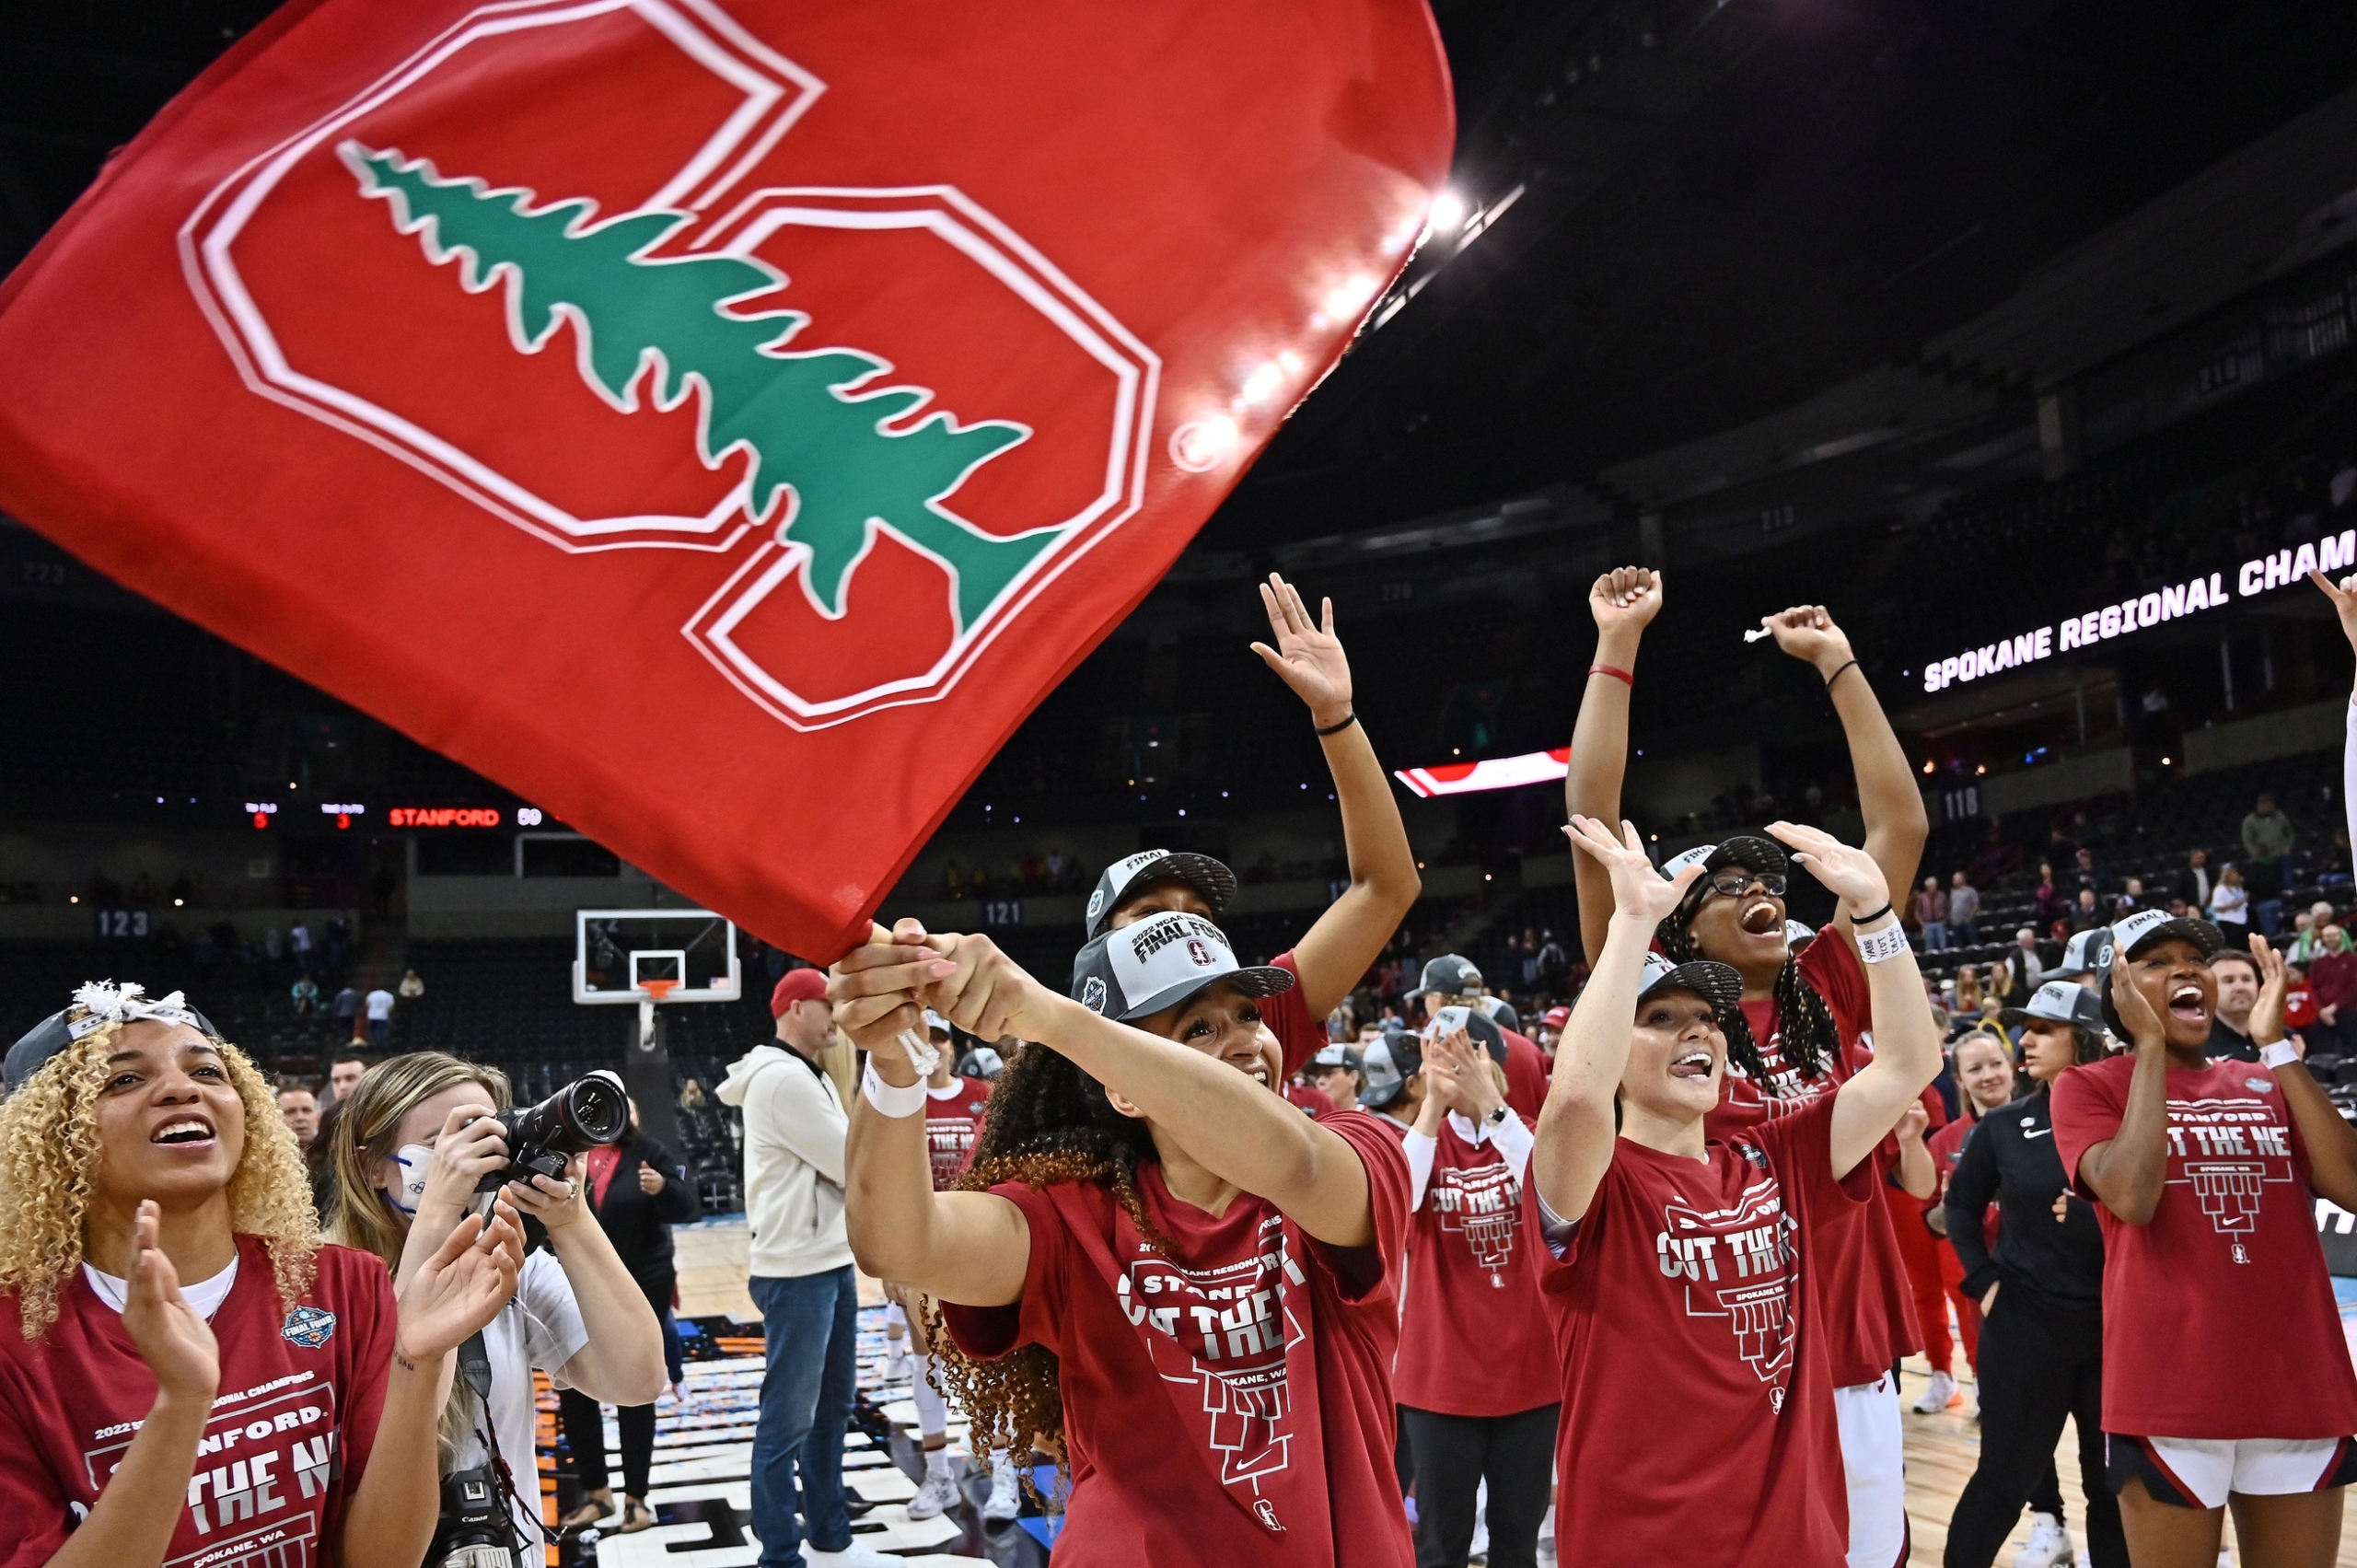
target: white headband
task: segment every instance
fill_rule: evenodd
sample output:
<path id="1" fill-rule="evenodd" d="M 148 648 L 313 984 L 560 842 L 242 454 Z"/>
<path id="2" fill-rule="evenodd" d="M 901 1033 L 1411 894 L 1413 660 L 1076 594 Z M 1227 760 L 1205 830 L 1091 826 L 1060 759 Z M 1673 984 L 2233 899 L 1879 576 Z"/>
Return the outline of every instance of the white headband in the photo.
<path id="1" fill-rule="evenodd" d="M 203 1030 L 205 1023 L 186 1005 L 182 992 L 175 991 L 160 998 L 147 999 L 144 986 L 135 982 L 94 981 L 82 984 L 75 993 L 75 1006 L 84 1009 L 84 1016 L 67 1022 L 69 1037 L 77 1041 L 109 1025 L 145 1019 L 189 1024 Z"/>

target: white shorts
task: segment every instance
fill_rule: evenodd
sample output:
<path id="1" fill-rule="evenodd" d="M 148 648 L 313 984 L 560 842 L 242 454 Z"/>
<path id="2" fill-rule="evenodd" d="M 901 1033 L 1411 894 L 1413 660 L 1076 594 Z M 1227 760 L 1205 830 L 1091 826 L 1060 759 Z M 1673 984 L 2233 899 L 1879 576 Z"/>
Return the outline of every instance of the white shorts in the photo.
<path id="1" fill-rule="evenodd" d="M 2146 1459 L 2180 1495 L 2207 1510 L 2225 1506 L 2230 1493 L 2258 1496 L 2308 1493 L 2344 1483 L 2349 1439 L 2293 1440 L 2273 1439 L 2212 1440 L 2155 1437 L 2139 1439 L 2112 1437 L 2111 1443 L 2140 1443 Z"/>
<path id="2" fill-rule="evenodd" d="M 1849 1511 L 1848 1568 L 1895 1568 L 1907 1555 L 1909 1535 L 1903 1463 L 1903 1431 L 1896 1380 L 1887 1376 L 1870 1384 L 1834 1388 L 1833 1395 L 1846 1477 Z"/>

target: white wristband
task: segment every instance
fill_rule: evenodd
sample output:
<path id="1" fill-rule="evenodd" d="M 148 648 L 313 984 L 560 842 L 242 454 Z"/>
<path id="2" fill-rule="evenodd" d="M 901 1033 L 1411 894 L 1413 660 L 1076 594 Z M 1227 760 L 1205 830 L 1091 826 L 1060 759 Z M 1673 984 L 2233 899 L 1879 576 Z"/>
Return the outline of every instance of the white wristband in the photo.
<path id="1" fill-rule="evenodd" d="M 885 1083 L 877 1073 L 871 1058 L 865 1068 L 862 1084 L 862 1096 L 881 1114 L 888 1118 L 902 1119 L 920 1114 L 924 1110 L 928 1098 L 926 1085 L 923 1079 L 908 1086 L 895 1086 Z"/>
<path id="2" fill-rule="evenodd" d="M 2287 1042 L 2279 1042 L 2262 1048 L 2259 1054 L 2261 1063 L 2271 1070 L 2282 1068 L 2300 1061 L 2300 1054 L 2294 1047 Z"/>
<path id="3" fill-rule="evenodd" d="M 1903 927 L 1895 919 L 1891 924 L 1875 931 L 1856 934 L 1861 957 L 1866 963 L 1875 964 L 1884 962 L 1910 953 L 1911 949 Z"/>

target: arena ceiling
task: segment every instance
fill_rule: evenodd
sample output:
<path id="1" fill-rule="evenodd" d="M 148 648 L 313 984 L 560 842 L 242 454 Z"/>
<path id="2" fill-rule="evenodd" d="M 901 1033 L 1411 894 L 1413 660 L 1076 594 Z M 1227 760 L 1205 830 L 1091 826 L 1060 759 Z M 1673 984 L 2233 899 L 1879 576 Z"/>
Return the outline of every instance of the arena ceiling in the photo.
<path id="1" fill-rule="evenodd" d="M 1437 235 L 1410 273 L 1415 288 L 1303 407 L 1205 532 L 1210 548 L 1246 550 L 1376 527 L 1568 481 L 1622 511 L 1601 470 L 1771 412 L 1876 366 L 1910 361 L 1928 339 L 2007 297 L 2029 270 L 2357 79 L 2357 32 L 2328 0 L 2240 6 L 2219 0 L 2001 0 L 1968 6 L 1905 0 L 1434 0 L 1457 82 L 1460 131 L 1455 188 L 1492 222 L 1469 243 Z M 0 11 L 0 267 L 13 263 L 154 110 L 272 7 L 247 0 L 90 0 Z"/>

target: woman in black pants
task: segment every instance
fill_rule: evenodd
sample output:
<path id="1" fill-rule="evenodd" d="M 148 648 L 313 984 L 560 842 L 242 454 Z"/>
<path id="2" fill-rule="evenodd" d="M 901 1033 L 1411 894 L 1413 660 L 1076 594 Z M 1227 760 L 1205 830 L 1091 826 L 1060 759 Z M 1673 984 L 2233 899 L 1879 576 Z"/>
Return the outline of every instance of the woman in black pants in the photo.
<path id="1" fill-rule="evenodd" d="M 2086 1507 L 2087 1559 L 2094 1568 L 2129 1568 L 2117 1501 L 2107 1482 L 2101 1420 L 2103 1241 L 2097 1221 L 2085 1201 L 2069 1197 L 2049 1115 L 2049 1086 L 2067 1069 L 2105 1056 L 2100 1008 L 2095 993 L 2066 980 L 2042 985 L 2025 1009 L 2006 1011 L 2005 1022 L 2022 1026 L 2022 1066 L 2037 1086 L 2029 1096 L 1985 1115 L 1967 1141 L 1948 1188 L 1945 1212 L 1948 1234 L 1965 1270 L 1964 1290 L 1983 1304 L 1978 1363 L 1981 1434 L 1980 1464 L 1958 1500 L 1947 1534 L 1945 1568 L 1989 1568 L 2033 1493 L 2052 1485 L 2053 1454 L 2066 1417 L 2076 1419 Z M 2001 1205 L 2002 1225 L 1992 1258 L 1984 1218 L 1992 1198 Z"/>
<path id="2" fill-rule="evenodd" d="M 586 1154 L 585 1173 L 591 1209 L 661 1323 L 671 1380 L 679 1379 L 678 1340 L 670 1316 L 675 1280 L 672 1225 L 695 1221 L 701 1212 L 696 1192 L 668 1148 L 641 1132 L 637 1105 L 631 1102 L 631 1131 L 621 1143 Z M 568 1528 L 595 1524 L 613 1514 L 599 1403 L 586 1394 L 567 1388 L 560 1391 L 560 1409 L 565 1438 L 585 1492 L 585 1502 L 562 1521 Z M 621 1534 L 643 1530 L 656 1522 L 646 1501 L 656 1424 L 656 1406 L 651 1404 L 616 1407 L 626 1491 L 622 1518 L 614 1528 Z"/>

